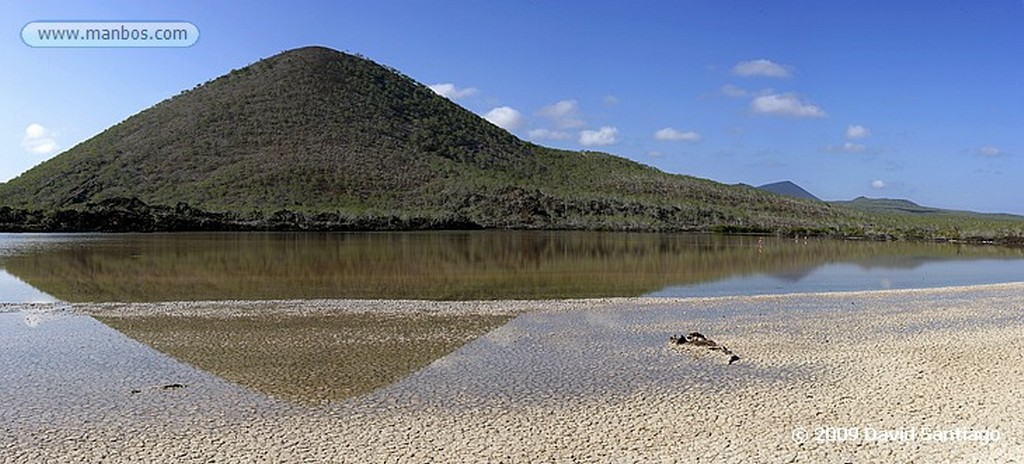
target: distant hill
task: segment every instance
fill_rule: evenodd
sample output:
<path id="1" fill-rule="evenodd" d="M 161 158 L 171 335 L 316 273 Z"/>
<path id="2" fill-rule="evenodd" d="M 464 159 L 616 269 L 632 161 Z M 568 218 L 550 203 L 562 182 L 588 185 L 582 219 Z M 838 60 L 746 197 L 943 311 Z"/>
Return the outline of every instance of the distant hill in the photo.
<path id="1" fill-rule="evenodd" d="M 782 181 L 763 185 L 756 187 L 759 189 L 796 198 L 818 201 L 822 201 L 817 197 L 791 181 Z"/>
<path id="2" fill-rule="evenodd" d="M 932 214 L 941 212 L 942 210 L 935 208 L 925 207 L 906 199 L 871 198 L 860 196 L 853 200 L 845 201 L 831 201 L 832 204 L 848 207 L 871 212 L 899 213 L 920 214 Z"/>
<path id="3" fill-rule="evenodd" d="M 194 217 L 200 211 L 225 213 L 228 222 L 261 225 L 269 221 L 286 228 L 351 228 L 486 227 L 636 230 L 782 230 L 857 220 L 857 213 L 837 211 L 827 205 L 779 197 L 748 188 L 730 186 L 689 176 L 668 174 L 629 160 L 603 153 L 556 150 L 527 143 L 396 71 L 361 57 L 321 47 L 307 47 L 281 53 L 215 79 L 143 111 L 0 186 L 0 205 L 27 210 L 111 211 L 122 207 L 145 217 L 148 206 L 182 207 Z M 84 220 L 71 213 L 63 221 L 43 216 L 54 228 L 73 228 Z M 89 226 L 110 213 L 96 213 L 88 219 Z"/>
<path id="4" fill-rule="evenodd" d="M 849 201 L 833 201 L 828 203 L 835 205 L 859 210 L 870 213 L 890 213 L 929 216 L 958 216 L 967 218 L 1001 220 L 1024 220 L 1024 216 L 1005 214 L 981 213 L 969 211 L 945 209 L 923 206 L 907 199 L 869 198 L 861 196 Z"/>

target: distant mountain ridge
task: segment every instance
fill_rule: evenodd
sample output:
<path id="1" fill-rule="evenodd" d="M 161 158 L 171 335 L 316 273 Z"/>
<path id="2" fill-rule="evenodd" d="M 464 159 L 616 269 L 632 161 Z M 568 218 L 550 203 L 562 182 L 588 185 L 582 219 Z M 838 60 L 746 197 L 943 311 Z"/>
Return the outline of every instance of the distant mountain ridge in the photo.
<path id="1" fill-rule="evenodd" d="M 874 198 L 860 196 L 852 200 L 845 200 L 827 201 L 828 204 L 875 214 L 897 214 L 947 216 L 959 216 L 972 218 L 991 219 L 1024 220 L 1024 216 L 1001 213 L 982 213 L 971 211 L 946 209 L 924 206 L 906 199 Z M 824 201 L 793 182 L 788 180 L 762 185 L 755 188 L 796 198 L 820 201 Z"/>
<path id="2" fill-rule="evenodd" d="M 836 201 L 830 202 L 838 205 L 850 207 L 868 211 L 919 214 L 930 214 L 945 211 L 938 208 L 925 207 L 907 199 L 875 198 L 871 198 L 863 196 L 859 196 L 852 200 Z"/>
<path id="3" fill-rule="evenodd" d="M 946 209 L 923 206 L 907 199 L 873 198 L 859 196 L 853 200 L 843 201 L 831 201 L 829 204 L 856 209 L 871 213 L 889 213 L 919 215 L 948 216 L 960 216 L 978 218 L 1024 220 L 1024 216 L 1001 213 L 983 213 L 971 211 Z"/>
<path id="4" fill-rule="evenodd" d="M 821 199 L 789 180 L 766 184 L 756 187 L 756 188 L 767 191 L 796 198 L 818 201 L 822 201 Z"/>

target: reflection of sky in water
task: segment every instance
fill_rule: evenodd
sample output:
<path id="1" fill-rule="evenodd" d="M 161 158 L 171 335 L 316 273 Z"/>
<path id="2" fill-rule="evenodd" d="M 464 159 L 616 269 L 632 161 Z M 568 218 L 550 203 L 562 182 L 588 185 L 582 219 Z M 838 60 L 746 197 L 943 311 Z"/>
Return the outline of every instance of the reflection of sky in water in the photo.
<path id="1" fill-rule="evenodd" d="M 42 427 L 65 427 L 76 430 L 95 424 L 122 424 L 131 428 L 152 421 L 157 424 L 173 424 L 176 431 L 207 421 L 239 420 L 230 417 L 249 411 L 266 411 L 277 405 L 275 401 L 191 367 L 125 336 L 90 317 L 53 311 L 33 313 L 0 313 L 0 415 L 7 430 L 38 430 Z M 35 314 L 42 318 L 42 323 L 35 327 L 25 323 L 25 314 Z M 159 387 L 174 383 L 186 385 L 184 389 L 167 394 Z M 5 462 L 4 453 L 0 450 L 0 462 Z M 239 404 L 248 406 L 239 410 Z"/>
<path id="2" fill-rule="evenodd" d="M 56 298 L 38 290 L 0 268 L 0 303 L 11 302 L 25 303 L 28 302 L 56 302 Z"/>
<path id="3" fill-rule="evenodd" d="M 47 246 L 74 238 L 78 240 L 89 240 L 90 234 L 18 234 L 0 233 L 0 260 L 38 247 Z M 54 302 L 58 300 L 54 297 L 35 288 L 9 273 L 0 266 L 0 303 L 23 303 Z"/>
<path id="4" fill-rule="evenodd" d="M 815 268 L 770 274 L 760 274 L 732 277 L 721 280 L 693 285 L 671 286 L 644 296 L 664 297 L 715 296 L 875 290 L 917 288 L 1004 283 L 1024 280 L 1024 260 L 966 260 L 962 261 L 932 261 L 913 266 L 864 265 L 849 263 L 832 263 Z"/>

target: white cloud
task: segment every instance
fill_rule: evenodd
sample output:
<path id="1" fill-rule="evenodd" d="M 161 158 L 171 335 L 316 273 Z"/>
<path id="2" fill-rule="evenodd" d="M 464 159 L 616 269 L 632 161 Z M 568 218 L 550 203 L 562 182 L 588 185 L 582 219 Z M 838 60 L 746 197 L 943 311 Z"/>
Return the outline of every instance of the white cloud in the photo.
<path id="1" fill-rule="evenodd" d="M 613 95 L 607 95 L 602 98 L 602 102 L 607 105 L 614 105 L 618 103 L 619 103 L 619 99 L 617 96 Z"/>
<path id="2" fill-rule="evenodd" d="M 548 117 L 555 118 L 564 117 L 578 111 L 578 102 L 575 100 L 563 100 L 544 107 L 538 112 L 541 114 Z"/>
<path id="3" fill-rule="evenodd" d="M 654 137 L 656 140 L 671 141 L 676 141 L 697 142 L 703 139 L 699 133 L 692 131 L 682 132 L 672 128 L 664 128 L 655 132 Z"/>
<path id="4" fill-rule="evenodd" d="M 60 148 L 56 141 L 54 132 L 37 123 L 31 123 L 25 130 L 21 145 L 26 152 L 36 155 L 49 155 L 54 153 Z"/>
<path id="5" fill-rule="evenodd" d="M 437 94 L 452 100 L 456 100 L 474 95 L 478 93 L 478 89 L 474 87 L 471 87 L 459 89 L 453 83 L 439 83 L 428 86 L 429 88 Z"/>
<path id="6" fill-rule="evenodd" d="M 978 150 L 978 154 L 984 157 L 999 157 L 1005 153 L 999 148 L 994 146 L 983 146 Z"/>
<path id="7" fill-rule="evenodd" d="M 812 117 L 819 118 L 827 116 L 827 113 L 817 106 L 803 102 L 796 94 L 770 94 L 760 96 L 754 99 L 750 104 L 751 111 L 755 113 L 779 115 L 803 118 L 804 117 Z"/>
<path id="8" fill-rule="evenodd" d="M 834 145 L 828 145 L 821 148 L 821 151 L 832 153 L 864 153 L 867 149 L 866 145 L 849 142 L 847 142 L 842 145 L 838 146 Z"/>
<path id="9" fill-rule="evenodd" d="M 868 152 L 868 147 L 863 144 L 854 142 L 854 140 L 862 139 L 870 136 L 871 132 L 867 127 L 857 124 L 848 125 L 844 132 L 845 137 L 850 140 L 840 145 L 827 145 L 819 148 L 820 151 L 830 153 L 845 153 L 852 154 Z M 879 150 L 870 151 L 877 154 Z"/>
<path id="10" fill-rule="evenodd" d="M 618 129 L 613 127 L 605 126 L 597 130 L 582 130 L 579 137 L 579 143 L 584 146 L 605 146 L 615 144 L 617 141 Z"/>
<path id="11" fill-rule="evenodd" d="M 651 150 L 646 153 L 647 156 L 654 158 L 660 158 L 664 156 L 664 153 L 663 153 L 659 151 Z"/>
<path id="12" fill-rule="evenodd" d="M 871 182 L 871 187 L 877 189 L 883 189 L 888 185 L 882 180 L 875 180 Z"/>
<path id="13" fill-rule="evenodd" d="M 859 139 L 867 137 L 870 135 L 870 130 L 862 125 L 849 125 L 845 132 L 845 136 L 849 139 Z"/>
<path id="14" fill-rule="evenodd" d="M 758 76 L 765 77 L 785 78 L 790 77 L 791 73 L 788 67 L 781 65 L 765 59 L 754 60 L 741 62 L 735 65 L 732 70 L 734 74 L 741 76 L 748 77 Z"/>
<path id="15" fill-rule="evenodd" d="M 560 128 L 578 128 L 584 126 L 585 122 L 579 117 L 579 109 L 577 100 L 562 100 L 551 105 L 545 106 L 538 111 L 539 115 L 549 118 Z"/>
<path id="16" fill-rule="evenodd" d="M 528 131 L 528 138 L 535 140 L 566 140 L 572 137 L 569 133 L 562 131 L 554 131 L 544 128 L 539 128 Z"/>
<path id="17" fill-rule="evenodd" d="M 490 122 L 506 130 L 511 131 L 516 129 L 522 125 L 523 121 L 523 117 L 519 111 L 507 106 L 503 106 L 492 109 L 484 115 L 484 118 Z"/>
<path id="18" fill-rule="evenodd" d="M 25 136 L 31 138 L 40 138 L 45 137 L 48 132 L 46 128 L 41 125 L 37 123 L 31 123 L 25 130 Z"/>

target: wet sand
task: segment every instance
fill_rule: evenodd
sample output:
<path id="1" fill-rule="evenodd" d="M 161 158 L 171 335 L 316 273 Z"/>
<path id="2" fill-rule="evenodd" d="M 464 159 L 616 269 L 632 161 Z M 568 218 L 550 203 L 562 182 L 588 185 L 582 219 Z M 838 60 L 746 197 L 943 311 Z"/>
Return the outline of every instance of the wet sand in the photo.
<path id="1" fill-rule="evenodd" d="M 1024 454 L 1024 283 L 940 289 L 697 299 L 623 299 L 523 302 L 328 301 L 79 305 L 74 312 L 106 318 L 173 316 L 247 318 L 261 312 L 305 317 L 342 312 L 390 311 L 396 314 L 506 315 L 514 319 L 397 382 L 363 396 L 319 406 L 273 398 L 193 368 L 117 333 L 4 329 L 0 381 L 9 400 L 0 404 L 0 461 L 321 462 L 678 462 L 1006 462 Z M 719 355 L 669 346 L 667 337 L 692 331 L 704 333 L 742 357 L 731 366 Z M 70 323 L 99 324 L 89 316 L 71 315 L 38 325 L 37 330 Z M 46 346 L 65 346 L 66 353 L 34 357 L 40 333 L 47 334 Z M 161 389 L 166 382 L 180 382 L 187 388 Z M 144 384 L 142 393 L 126 392 Z"/>

